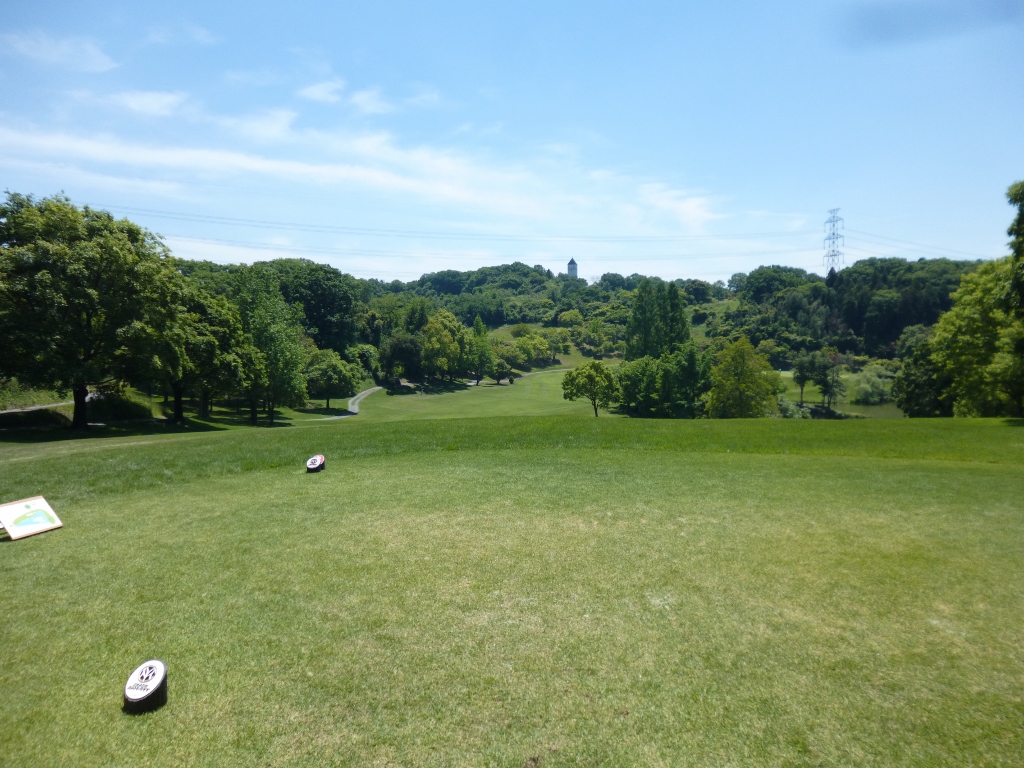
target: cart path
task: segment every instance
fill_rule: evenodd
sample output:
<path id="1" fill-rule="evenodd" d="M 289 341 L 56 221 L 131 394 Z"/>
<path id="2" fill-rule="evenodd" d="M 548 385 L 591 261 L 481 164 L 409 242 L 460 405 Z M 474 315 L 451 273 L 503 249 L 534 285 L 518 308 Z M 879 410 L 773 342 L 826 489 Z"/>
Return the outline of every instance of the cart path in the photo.
<path id="1" fill-rule="evenodd" d="M 13 408 L 0 411 L 0 414 L 26 412 L 53 408 L 61 406 L 74 405 L 74 401 L 66 401 L 64 402 L 54 403 L 17 408 Z"/>
<path id="2" fill-rule="evenodd" d="M 310 421 L 325 420 L 336 420 L 358 415 L 359 411 L 359 405 L 360 401 L 369 395 L 383 388 L 379 386 L 375 386 L 359 393 L 351 398 L 348 405 L 347 413 L 336 416 L 317 418 L 319 419 L 310 419 Z"/>

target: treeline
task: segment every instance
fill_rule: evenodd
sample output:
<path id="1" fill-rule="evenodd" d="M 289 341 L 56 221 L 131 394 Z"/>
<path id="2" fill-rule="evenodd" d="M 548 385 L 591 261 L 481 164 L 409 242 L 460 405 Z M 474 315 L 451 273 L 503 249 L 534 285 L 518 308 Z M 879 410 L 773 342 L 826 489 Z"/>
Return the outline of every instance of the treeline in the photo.
<path id="1" fill-rule="evenodd" d="M 20 384 L 74 394 L 73 428 L 87 427 L 86 402 L 91 391 L 117 391 L 126 384 L 172 396 L 174 419 L 183 420 L 183 400 L 187 395 L 198 398 L 200 415 L 207 415 L 214 398 L 230 398 L 247 405 L 254 422 L 261 407 L 272 420 L 277 406 L 302 404 L 310 393 L 328 398 L 352 395 L 374 362 L 375 352 L 356 345 L 353 323 L 354 293 L 351 278 L 313 264 L 261 264 L 224 270 L 209 280 L 191 276 L 193 263 L 174 259 L 160 240 L 134 223 L 88 207 L 81 209 L 62 196 L 38 200 L 9 192 L 0 210 L 0 335 L 4 340 L 4 353 L 0 358 L 0 378 L 16 378 Z"/>
<path id="2" fill-rule="evenodd" d="M 931 328 L 919 327 L 907 344 L 906 359 L 894 382 L 895 401 L 909 416 L 1024 416 L 1024 181 L 1009 188 L 1008 199 L 1019 211 L 1009 230 L 1011 256 L 985 263 L 975 272 L 965 277 L 954 297 L 954 306 Z"/>
<path id="3" fill-rule="evenodd" d="M 427 274 L 413 282 L 360 280 L 323 264 L 289 258 L 245 266 L 175 259 L 158 238 L 133 223 L 87 207 L 82 210 L 61 196 L 38 200 L 9 192 L 0 209 L 0 383 L 74 393 L 76 427 L 84 426 L 88 392 L 130 385 L 172 397 L 174 417 L 182 420 L 184 399 L 193 398 L 204 416 L 216 399 L 245 404 L 253 418 L 278 406 L 302 404 L 307 397 L 343 398 L 370 382 L 488 376 L 511 381 L 517 370 L 551 363 L 574 347 L 592 359 L 623 358 L 614 380 L 621 409 L 635 416 L 691 417 L 726 411 L 715 389 L 715 369 L 725 351 L 744 339 L 762 366 L 791 371 L 795 382 L 816 383 L 827 408 L 842 397 L 848 381 L 853 399 L 870 404 L 893 398 L 908 415 L 992 415 L 1021 413 L 1021 215 L 1010 228 L 1012 257 L 998 262 L 867 259 L 824 278 L 795 268 L 769 265 L 718 283 L 607 273 L 594 283 L 519 263 L 463 272 L 450 270 Z M 764 407 L 791 413 L 790 404 L 776 399 Z M 1010 203 L 1021 208 L 1020 184 L 1010 189 Z M 511 325 L 511 333 L 497 340 L 488 330 Z"/>

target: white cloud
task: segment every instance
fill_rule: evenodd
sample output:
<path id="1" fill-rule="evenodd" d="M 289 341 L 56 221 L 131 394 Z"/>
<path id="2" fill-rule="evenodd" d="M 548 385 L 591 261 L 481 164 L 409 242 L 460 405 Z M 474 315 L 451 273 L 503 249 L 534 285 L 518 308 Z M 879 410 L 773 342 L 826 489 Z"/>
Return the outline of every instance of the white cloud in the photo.
<path id="1" fill-rule="evenodd" d="M 218 38 L 211 32 L 200 25 L 192 24 L 186 24 L 185 27 L 186 32 L 192 41 L 204 45 L 212 45 L 218 42 Z"/>
<path id="2" fill-rule="evenodd" d="M 406 99 L 406 103 L 414 106 L 425 107 L 433 107 L 439 105 L 441 100 L 439 92 L 435 89 L 423 87 L 414 95 Z"/>
<path id="3" fill-rule="evenodd" d="M 354 160 L 344 163 L 318 163 L 277 159 L 230 150 L 159 147 L 131 143 L 112 137 L 86 138 L 65 134 L 12 129 L 0 125 L 0 143 L 8 151 L 89 162 L 174 171 L 177 175 L 190 172 L 208 177 L 212 175 L 254 175 L 308 184 L 356 186 L 389 193 L 406 193 L 429 201 L 453 203 L 512 214 L 539 216 L 545 211 L 522 187 L 527 179 L 521 175 L 482 168 L 460 158 L 430 149 L 404 149 L 396 147 L 386 135 L 373 135 L 343 142 L 335 139 L 333 147 L 346 149 Z M 254 132 L 261 139 L 262 123 L 258 117 L 250 121 L 238 120 L 231 126 L 239 130 Z M 290 134 L 295 139 L 323 141 L 323 136 Z M 294 113 L 280 113 L 287 133 Z M 285 136 L 279 124 L 268 132 Z M 267 125 L 274 126 L 275 115 L 270 115 Z"/>
<path id="4" fill-rule="evenodd" d="M 340 78 L 331 80 L 307 86 L 298 91 L 297 95 L 303 98 L 323 103 L 335 103 L 339 102 L 341 98 L 340 93 L 345 87 L 345 81 Z"/>
<path id="5" fill-rule="evenodd" d="M 689 232 L 703 232 L 706 223 L 724 217 L 711 211 L 711 200 L 707 197 L 692 195 L 659 183 L 642 184 L 639 190 L 639 198 L 641 203 L 652 209 L 670 214 Z"/>
<path id="6" fill-rule="evenodd" d="M 350 103 L 364 114 L 382 114 L 394 111 L 394 106 L 383 98 L 378 89 L 373 88 L 355 92 L 350 98 Z"/>
<path id="7" fill-rule="evenodd" d="M 288 141 L 295 139 L 292 127 L 297 115 L 294 111 L 281 109 L 240 117 L 226 117 L 212 118 L 215 122 L 247 138 L 261 142 Z"/>
<path id="8" fill-rule="evenodd" d="M 180 26 L 159 26 L 150 28 L 142 44 L 173 44 L 182 39 L 202 45 L 213 45 L 219 40 L 210 31 L 203 27 L 192 23 L 187 23 Z"/>
<path id="9" fill-rule="evenodd" d="M 107 100 L 111 103 L 128 110 L 150 116 L 169 116 L 179 109 L 187 98 L 186 94 L 178 92 L 138 91 L 127 91 L 111 95 Z"/>
<path id="10" fill-rule="evenodd" d="M 9 34 L 0 36 L 0 40 L 9 51 L 47 65 L 62 67 L 82 72 L 99 73 L 108 71 L 119 66 L 93 42 L 83 38 L 73 37 L 58 39 L 41 32 Z"/>

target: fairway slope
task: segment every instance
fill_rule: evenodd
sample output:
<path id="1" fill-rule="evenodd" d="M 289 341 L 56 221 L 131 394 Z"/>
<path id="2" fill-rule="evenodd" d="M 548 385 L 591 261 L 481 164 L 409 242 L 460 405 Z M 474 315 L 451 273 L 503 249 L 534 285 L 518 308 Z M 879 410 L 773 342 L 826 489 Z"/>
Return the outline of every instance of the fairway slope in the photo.
<path id="1" fill-rule="evenodd" d="M 8 588 L 0 639 L 0 761 L 5 765 L 673 765 L 1017 765 L 1024 750 L 1024 521 L 1018 500 L 1024 483 L 1024 428 L 994 421 L 692 422 L 563 417 L 498 417 L 379 423 L 360 417 L 294 428 L 0 445 L 0 493 L 5 500 L 43 493 L 66 524 L 62 530 L 0 545 L 0 577 Z M 120 713 L 121 686 L 138 663 L 153 656 L 168 662 L 169 705 L 141 718 Z M 326 471 L 307 475 L 303 463 L 313 452 L 327 455 Z"/>

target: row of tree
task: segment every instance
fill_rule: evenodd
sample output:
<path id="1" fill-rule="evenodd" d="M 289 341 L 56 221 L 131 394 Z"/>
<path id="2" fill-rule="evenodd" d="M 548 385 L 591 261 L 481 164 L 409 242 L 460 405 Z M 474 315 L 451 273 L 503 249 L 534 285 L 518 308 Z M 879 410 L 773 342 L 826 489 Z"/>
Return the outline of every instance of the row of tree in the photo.
<path id="1" fill-rule="evenodd" d="M 597 417 L 599 408 L 608 408 L 617 403 L 622 412 L 640 417 L 697 418 L 703 416 L 714 418 L 752 418 L 780 414 L 779 396 L 783 389 L 780 377 L 765 356 L 758 353 L 747 339 L 742 337 L 723 348 L 716 354 L 709 350 L 701 353 L 692 340 L 657 358 L 647 355 L 622 364 L 614 371 L 600 361 L 592 361 L 564 374 L 562 385 L 564 398 L 570 400 L 584 399 L 590 402 Z"/>
<path id="2" fill-rule="evenodd" d="M 211 288 L 187 274 L 190 264 L 174 259 L 159 239 L 133 223 L 87 207 L 81 210 L 62 195 L 38 201 L 9 192 L 0 210 L 0 335 L 4 340 L 4 355 L 0 356 L 0 377 L 16 377 L 22 384 L 74 394 L 73 427 L 87 427 L 86 402 L 91 389 L 116 389 L 126 383 L 173 396 L 173 418 L 183 420 L 183 399 L 188 395 L 198 396 L 200 413 L 206 416 L 214 397 L 231 397 L 248 404 L 254 421 L 262 405 L 273 419 L 275 406 L 303 403 L 309 390 L 326 397 L 350 395 L 363 376 L 361 368 L 329 347 L 319 348 L 305 328 L 300 302 L 288 303 L 284 293 L 297 286 L 266 266 L 240 267 L 224 274 L 223 286 Z M 343 339 L 345 319 L 324 318 L 324 328 L 341 325 Z"/>

